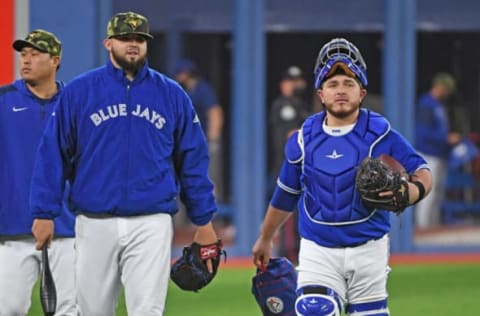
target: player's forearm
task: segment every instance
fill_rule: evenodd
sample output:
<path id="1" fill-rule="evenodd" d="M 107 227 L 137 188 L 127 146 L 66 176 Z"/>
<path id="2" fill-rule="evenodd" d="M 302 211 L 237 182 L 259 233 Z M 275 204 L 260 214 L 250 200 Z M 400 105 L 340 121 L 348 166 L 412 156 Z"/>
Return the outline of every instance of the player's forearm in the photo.
<path id="1" fill-rule="evenodd" d="M 415 172 L 411 177 L 409 182 L 409 186 L 410 204 L 414 204 L 418 202 L 422 199 L 426 197 L 431 190 L 432 186 L 432 179 L 431 172 L 426 169 L 420 169 Z"/>
<path id="2" fill-rule="evenodd" d="M 217 236 L 215 231 L 211 222 L 208 222 L 206 225 L 198 226 L 194 236 L 194 237 L 193 241 L 203 245 L 206 244 L 215 243 L 217 240 Z"/>
<path id="3" fill-rule="evenodd" d="M 216 105 L 209 110 L 208 115 L 208 128 L 207 137 L 209 141 L 215 141 L 219 140 L 222 132 L 223 124 L 223 112 L 222 108 L 218 105 Z"/>
<path id="4" fill-rule="evenodd" d="M 261 229 L 260 238 L 267 240 L 271 240 L 276 232 L 283 224 L 288 218 L 292 213 L 287 211 L 281 210 L 270 205 L 269 206 Z"/>

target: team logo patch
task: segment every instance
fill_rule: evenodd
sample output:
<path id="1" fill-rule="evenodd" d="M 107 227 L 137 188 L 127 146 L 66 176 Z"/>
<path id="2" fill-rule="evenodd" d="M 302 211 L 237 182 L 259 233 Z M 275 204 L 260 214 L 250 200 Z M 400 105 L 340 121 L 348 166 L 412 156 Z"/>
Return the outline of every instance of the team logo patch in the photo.
<path id="1" fill-rule="evenodd" d="M 129 16 L 125 19 L 125 23 L 129 25 L 131 28 L 131 29 L 135 31 L 136 30 L 138 26 L 142 24 L 142 20 L 134 16 Z"/>
<path id="2" fill-rule="evenodd" d="M 23 111 L 28 109 L 28 107 L 25 107 L 13 106 L 12 109 L 13 112 L 18 112 Z"/>
<path id="3" fill-rule="evenodd" d="M 193 123 L 200 123 L 200 120 L 197 114 L 196 114 L 193 120 Z"/>
<path id="4" fill-rule="evenodd" d="M 328 158 L 333 159 L 337 159 L 342 157 L 345 155 L 337 153 L 338 152 L 334 149 L 332 153 L 333 154 L 327 155 L 325 156 Z"/>
<path id="5" fill-rule="evenodd" d="M 266 299 L 266 305 L 267 307 L 272 313 L 277 314 L 281 313 L 282 312 L 284 308 L 284 304 L 282 300 L 279 298 L 275 296 L 271 296 Z"/>

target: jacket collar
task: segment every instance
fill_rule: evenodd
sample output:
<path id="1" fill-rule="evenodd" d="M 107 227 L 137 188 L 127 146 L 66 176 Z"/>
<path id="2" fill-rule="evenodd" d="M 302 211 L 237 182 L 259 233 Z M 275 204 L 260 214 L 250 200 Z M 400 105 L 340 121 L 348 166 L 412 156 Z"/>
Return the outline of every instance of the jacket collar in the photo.
<path id="1" fill-rule="evenodd" d="M 121 68 L 116 68 L 113 64 L 110 59 L 109 59 L 106 66 L 109 73 L 111 74 L 117 79 L 122 82 L 127 83 L 134 83 L 138 82 L 142 80 L 147 76 L 149 67 L 148 65 L 148 61 L 146 60 L 143 66 L 139 71 L 133 81 L 131 81 L 127 78 L 123 69 Z"/>
<path id="2" fill-rule="evenodd" d="M 56 82 L 58 90 L 57 92 L 52 98 L 48 99 L 44 99 L 40 98 L 34 94 L 29 90 L 25 80 L 21 79 L 17 79 L 13 84 L 16 89 L 22 94 L 37 100 L 40 102 L 49 102 L 55 100 L 63 90 L 65 85 L 62 81 L 57 80 Z"/>

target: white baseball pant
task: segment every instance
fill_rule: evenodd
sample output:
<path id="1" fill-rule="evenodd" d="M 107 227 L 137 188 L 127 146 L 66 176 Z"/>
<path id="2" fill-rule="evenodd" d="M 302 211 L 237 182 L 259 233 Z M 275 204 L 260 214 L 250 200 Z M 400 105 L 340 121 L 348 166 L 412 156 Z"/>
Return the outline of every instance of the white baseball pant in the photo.
<path id="1" fill-rule="evenodd" d="M 18 237 L 8 239 L 5 237 L 0 238 L 0 316 L 22 316 L 26 315 L 30 307 L 31 302 L 32 289 L 39 276 L 41 265 L 41 251 L 35 250 L 35 238 L 26 236 L 22 238 Z M 74 259 L 75 255 L 73 238 L 55 238 L 53 241 L 49 250 L 49 261 L 55 283 L 57 295 L 57 307 L 55 315 L 70 316 L 77 316 L 75 300 L 74 273 Z M 32 295 L 39 295 L 37 292 Z"/>
<path id="2" fill-rule="evenodd" d="M 390 270 L 388 265 L 389 253 L 389 239 L 387 234 L 380 239 L 370 241 L 362 245 L 356 247 L 338 248 L 331 248 L 323 247 L 310 240 L 302 239 L 300 245 L 298 273 L 298 288 L 306 286 L 323 286 L 332 289 L 339 295 L 343 305 L 347 304 L 355 304 L 385 300 L 388 296 L 386 287 L 388 274 Z"/>
<path id="3" fill-rule="evenodd" d="M 126 217 L 110 217 L 96 218 L 83 215 L 77 215 L 76 222 L 76 258 L 77 302 L 82 316 L 114 316 L 122 284 L 124 286 L 128 316 L 163 316 L 169 277 L 171 257 L 171 246 L 173 233 L 172 216 L 162 213 L 149 215 Z"/>

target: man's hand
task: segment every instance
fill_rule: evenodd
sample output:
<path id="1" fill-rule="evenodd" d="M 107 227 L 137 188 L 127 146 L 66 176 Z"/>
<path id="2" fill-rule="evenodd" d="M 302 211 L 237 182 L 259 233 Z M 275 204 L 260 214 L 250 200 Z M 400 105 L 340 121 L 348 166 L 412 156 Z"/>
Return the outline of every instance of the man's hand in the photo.
<path id="1" fill-rule="evenodd" d="M 189 291 L 197 291 L 206 286 L 216 275 L 222 255 L 226 258 L 226 253 L 220 240 L 218 240 L 211 221 L 208 224 L 198 227 L 191 245 L 184 247 L 182 256 L 176 260 L 171 269 L 170 277 L 181 289 Z"/>
<path id="2" fill-rule="evenodd" d="M 32 232 L 34 237 L 36 241 L 36 250 L 40 250 L 45 243 L 49 246 L 53 238 L 54 232 L 54 224 L 53 220 L 49 219 L 35 219 L 32 226 Z"/>
<path id="3" fill-rule="evenodd" d="M 285 222 L 291 215 L 293 213 L 288 211 L 279 209 L 269 204 L 262 227 L 260 235 L 252 249 L 253 261 L 254 265 L 260 269 L 265 270 L 268 264 L 271 257 L 272 250 L 273 244 L 273 239 L 275 234 L 278 230 Z"/>
<path id="4" fill-rule="evenodd" d="M 209 223 L 203 226 L 199 226 L 194 236 L 193 241 L 194 243 L 198 243 L 200 245 L 207 245 L 216 243 L 218 240 L 216 233 L 211 222 L 209 222 Z M 212 261 L 210 258 L 206 263 L 209 272 L 213 272 L 213 266 Z"/>
<path id="5" fill-rule="evenodd" d="M 273 245 L 272 239 L 265 238 L 259 237 L 253 247 L 252 250 L 253 257 L 253 261 L 254 265 L 262 271 L 265 271 L 270 259 Z"/>

